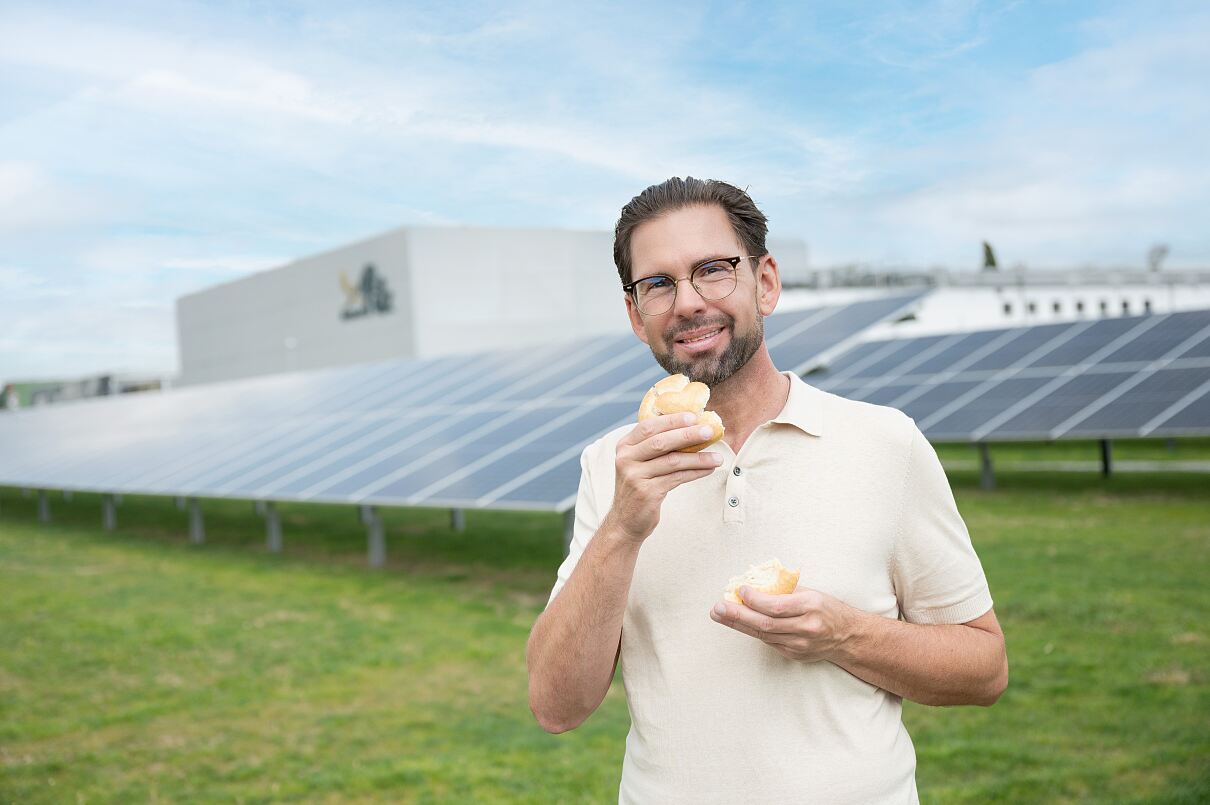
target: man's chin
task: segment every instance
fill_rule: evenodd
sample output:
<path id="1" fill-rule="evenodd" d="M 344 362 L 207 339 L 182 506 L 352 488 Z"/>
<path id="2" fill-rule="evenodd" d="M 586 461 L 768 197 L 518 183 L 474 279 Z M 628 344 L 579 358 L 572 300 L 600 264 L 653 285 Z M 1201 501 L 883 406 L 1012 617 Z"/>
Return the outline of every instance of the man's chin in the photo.
<path id="1" fill-rule="evenodd" d="M 653 355 L 661 367 L 670 374 L 684 374 L 692 380 L 698 381 L 714 386 L 729 378 L 742 368 L 756 352 L 763 340 L 763 320 L 754 333 L 743 334 L 738 337 L 730 331 L 724 344 L 703 353 L 684 357 L 677 355 L 675 342 L 668 353 L 659 354 L 652 350 Z"/>
<path id="2" fill-rule="evenodd" d="M 720 361 L 720 357 L 716 355 L 706 354 L 686 360 L 679 357 L 673 352 L 662 354 L 653 354 L 660 366 L 670 374 L 683 374 L 691 380 L 709 383 L 716 377 Z"/>

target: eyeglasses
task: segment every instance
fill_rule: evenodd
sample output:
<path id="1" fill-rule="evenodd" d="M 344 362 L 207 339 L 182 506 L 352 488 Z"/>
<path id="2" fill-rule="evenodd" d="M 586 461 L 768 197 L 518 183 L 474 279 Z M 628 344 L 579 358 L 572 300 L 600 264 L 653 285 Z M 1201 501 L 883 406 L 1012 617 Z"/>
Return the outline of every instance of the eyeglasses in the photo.
<path id="1" fill-rule="evenodd" d="M 676 279 L 666 275 L 655 275 L 624 284 L 622 289 L 630 295 L 641 312 L 647 315 L 660 315 L 672 309 L 680 282 L 687 280 L 703 299 L 715 301 L 725 298 L 733 292 L 737 285 L 736 269 L 740 261 L 746 259 L 758 259 L 760 256 L 739 256 L 730 258 L 708 260 L 694 267 L 688 278 Z"/>

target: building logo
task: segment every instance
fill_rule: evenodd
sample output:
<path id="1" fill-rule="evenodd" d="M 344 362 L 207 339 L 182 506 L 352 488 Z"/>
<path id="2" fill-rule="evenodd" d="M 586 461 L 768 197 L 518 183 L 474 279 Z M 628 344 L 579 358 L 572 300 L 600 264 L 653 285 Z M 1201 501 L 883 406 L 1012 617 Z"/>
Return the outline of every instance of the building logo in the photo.
<path id="1" fill-rule="evenodd" d="M 385 277 L 381 275 L 372 263 L 367 263 L 364 267 L 357 283 L 351 283 L 343 270 L 339 276 L 340 285 L 345 295 L 345 301 L 341 314 L 341 319 L 348 320 L 375 314 L 386 314 L 392 311 L 392 295 L 387 286 Z"/>

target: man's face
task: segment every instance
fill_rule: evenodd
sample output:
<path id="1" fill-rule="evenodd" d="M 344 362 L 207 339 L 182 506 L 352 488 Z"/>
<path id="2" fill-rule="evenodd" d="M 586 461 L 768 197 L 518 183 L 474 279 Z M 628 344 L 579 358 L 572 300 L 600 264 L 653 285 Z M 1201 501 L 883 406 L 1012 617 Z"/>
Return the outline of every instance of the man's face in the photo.
<path id="1" fill-rule="evenodd" d="M 658 364 L 671 374 L 679 373 L 712 386 L 722 382 L 746 365 L 763 343 L 763 316 L 772 312 L 780 290 L 775 260 L 770 256 L 763 259 L 755 277 L 749 260 L 740 261 L 736 272 L 737 288 L 722 300 L 704 300 L 689 282 L 679 282 L 673 307 L 665 313 L 654 315 L 642 314 L 628 295 L 626 301 L 634 333 L 649 346 Z M 707 260 L 747 255 L 723 210 L 714 205 L 685 207 L 638 226 L 631 239 L 632 280 L 659 274 L 686 280 L 694 266 Z"/>

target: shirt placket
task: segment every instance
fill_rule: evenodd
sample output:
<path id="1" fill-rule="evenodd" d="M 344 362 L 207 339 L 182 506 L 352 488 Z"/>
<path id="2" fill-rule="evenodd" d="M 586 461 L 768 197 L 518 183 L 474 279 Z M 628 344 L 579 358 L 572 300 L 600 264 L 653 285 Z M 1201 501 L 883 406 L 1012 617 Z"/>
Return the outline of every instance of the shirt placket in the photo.
<path id="1" fill-rule="evenodd" d="M 752 434 L 741 448 L 739 454 L 735 455 L 728 472 L 723 505 L 723 523 L 728 524 L 742 524 L 745 520 L 745 514 L 749 499 L 747 484 L 748 473 L 745 464 L 751 460 L 753 442 L 757 440 L 765 426 L 763 425 Z"/>

